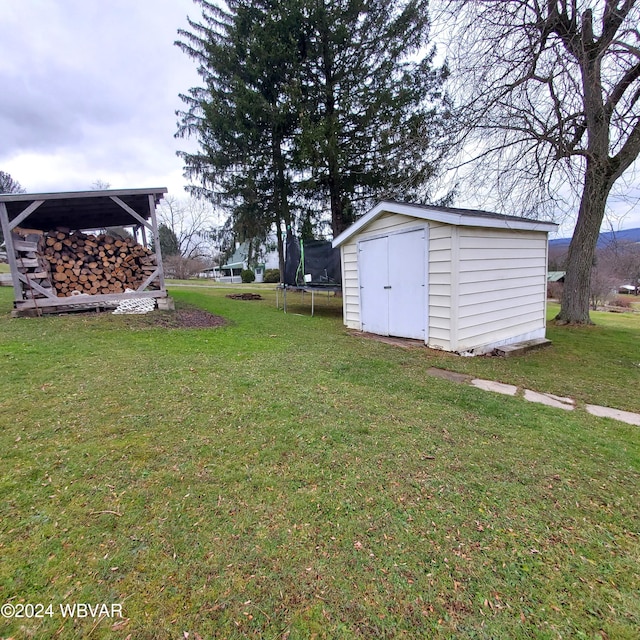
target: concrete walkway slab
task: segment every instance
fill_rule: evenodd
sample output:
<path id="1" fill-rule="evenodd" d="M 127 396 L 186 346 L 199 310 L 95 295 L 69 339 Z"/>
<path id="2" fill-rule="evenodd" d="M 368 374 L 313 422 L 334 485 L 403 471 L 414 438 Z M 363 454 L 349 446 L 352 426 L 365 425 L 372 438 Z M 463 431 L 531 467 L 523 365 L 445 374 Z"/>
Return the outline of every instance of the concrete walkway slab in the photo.
<path id="1" fill-rule="evenodd" d="M 609 418 L 627 423 L 636 426 L 640 426 L 640 414 L 605 407 L 596 405 L 586 405 L 587 412 L 595 416 Z"/>
<path id="2" fill-rule="evenodd" d="M 515 396 L 518 390 L 517 386 L 481 379 L 473 379 L 471 382 L 472 385 L 480 389 L 487 391 L 491 391 L 505 395 Z"/>
<path id="3" fill-rule="evenodd" d="M 516 396 L 519 390 L 518 386 L 478 378 L 472 379 L 468 375 L 433 367 L 427 370 L 428 375 L 449 380 L 458 383 L 470 382 L 475 388 L 510 396 Z M 568 411 L 575 410 L 576 402 L 573 398 L 558 396 L 553 394 L 536 392 L 528 389 L 523 389 L 523 395 L 525 400 Z M 640 413 L 635 413 L 594 405 L 586 405 L 585 406 L 588 413 L 597 417 L 604 417 L 624 422 L 636 426 L 640 426 Z"/>
<path id="4" fill-rule="evenodd" d="M 536 392 L 528 389 L 524 389 L 524 398 L 528 401 L 542 404 L 548 406 L 565 410 L 573 410 L 575 407 L 575 402 L 573 399 L 566 397 L 562 397 L 551 394 Z"/>

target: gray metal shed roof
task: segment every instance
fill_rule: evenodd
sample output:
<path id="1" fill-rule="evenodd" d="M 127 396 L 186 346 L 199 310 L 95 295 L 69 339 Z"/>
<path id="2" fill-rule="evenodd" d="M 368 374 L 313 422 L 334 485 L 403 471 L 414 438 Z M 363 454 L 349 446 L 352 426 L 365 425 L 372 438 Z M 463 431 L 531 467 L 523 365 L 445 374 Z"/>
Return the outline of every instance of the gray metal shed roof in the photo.
<path id="1" fill-rule="evenodd" d="M 556 230 L 558 225 L 554 223 L 516 216 L 506 215 L 485 211 L 408 203 L 390 200 L 380 202 L 362 217 L 333 240 L 333 247 L 338 247 L 356 234 L 364 227 L 385 213 L 400 214 L 414 217 L 425 220 L 461 226 L 500 228 L 516 230 L 528 230 L 548 233 Z"/>
<path id="2" fill-rule="evenodd" d="M 60 226 L 76 230 L 130 225 L 135 222 L 131 215 L 112 198 L 117 198 L 146 220 L 150 218 L 149 196 L 153 197 L 156 206 L 168 190 L 162 187 L 158 188 L 45 193 L 31 194 L 0 194 L 0 202 L 5 204 L 10 222 L 16 218 L 34 202 L 43 202 L 25 221 L 24 225 L 30 228 L 49 230 Z"/>

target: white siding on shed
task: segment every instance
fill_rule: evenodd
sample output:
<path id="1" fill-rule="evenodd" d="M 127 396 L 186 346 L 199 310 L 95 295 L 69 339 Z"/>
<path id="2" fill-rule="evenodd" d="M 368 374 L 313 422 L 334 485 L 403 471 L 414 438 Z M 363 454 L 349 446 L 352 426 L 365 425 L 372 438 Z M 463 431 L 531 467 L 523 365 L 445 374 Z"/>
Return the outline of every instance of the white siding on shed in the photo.
<path id="1" fill-rule="evenodd" d="M 486 344 L 494 344 L 518 335 L 525 335 L 545 328 L 547 239 L 546 234 L 524 231 L 468 228 L 459 227 L 459 254 L 458 341 L 455 350 L 476 349 Z"/>
<path id="2" fill-rule="evenodd" d="M 428 345 L 432 347 L 449 350 L 451 341 L 451 321 L 452 297 L 455 292 L 455 284 L 452 280 L 452 273 L 451 262 L 454 251 L 452 244 L 452 226 L 439 223 L 429 223 L 429 274 L 428 307 L 429 311 L 428 338 Z"/>

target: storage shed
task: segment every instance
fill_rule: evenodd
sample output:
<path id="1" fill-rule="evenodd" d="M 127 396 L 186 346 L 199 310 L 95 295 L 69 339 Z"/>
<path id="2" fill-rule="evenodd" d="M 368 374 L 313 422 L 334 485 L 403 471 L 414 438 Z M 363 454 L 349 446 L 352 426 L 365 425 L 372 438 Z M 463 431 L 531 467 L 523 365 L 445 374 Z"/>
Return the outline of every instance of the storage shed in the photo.
<path id="1" fill-rule="evenodd" d="M 498 347 L 545 337 L 548 233 L 558 228 L 556 224 L 489 212 L 386 201 L 378 204 L 354 224 L 333 240 L 333 246 L 341 249 L 344 324 L 349 328 L 377 334 L 418 339 L 430 347 L 458 353 L 477 354 L 487 353 Z"/>
<path id="2" fill-rule="evenodd" d="M 159 300 L 167 298 L 155 210 L 156 206 L 167 190 L 162 188 L 29 194 L 0 194 L 0 217 L 14 289 L 15 315 L 25 315 L 71 309 L 96 308 L 102 306 L 116 306 L 119 302 L 133 298 L 151 298 Z M 131 231 L 118 236 L 111 228 L 126 227 Z M 154 252 L 148 247 L 152 239 Z"/>

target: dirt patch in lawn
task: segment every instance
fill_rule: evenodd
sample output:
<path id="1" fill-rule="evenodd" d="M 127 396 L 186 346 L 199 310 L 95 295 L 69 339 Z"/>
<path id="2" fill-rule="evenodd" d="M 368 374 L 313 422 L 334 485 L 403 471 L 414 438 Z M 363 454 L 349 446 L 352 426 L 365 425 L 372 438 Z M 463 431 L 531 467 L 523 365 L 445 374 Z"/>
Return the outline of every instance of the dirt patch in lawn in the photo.
<path id="1" fill-rule="evenodd" d="M 261 300 L 265 299 L 259 294 L 249 293 L 241 293 L 239 294 L 227 294 L 226 297 L 231 299 L 242 300 Z"/>

